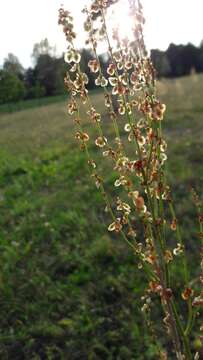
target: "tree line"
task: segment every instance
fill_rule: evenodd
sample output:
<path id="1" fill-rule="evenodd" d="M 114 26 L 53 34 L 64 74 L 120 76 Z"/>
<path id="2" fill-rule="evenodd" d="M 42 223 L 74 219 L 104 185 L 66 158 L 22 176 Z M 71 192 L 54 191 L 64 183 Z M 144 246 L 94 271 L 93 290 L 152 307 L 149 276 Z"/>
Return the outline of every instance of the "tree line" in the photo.
<path id="1" fill-rule="evenodd" d="M 152 60 L 157 71 L 158 77 L 178 77 L 188 75 L 194 72 L 203 72 L 203 40 L 198 48 L 189 42 L 187 45 L 180 45 L 170 44 L 166 51 L 155 50 L 151 50 L 151 54 Z"/>
<path id="2" fill-rule="evenodd" d="M 34 66 L 25 70 L 15 55 L 9 53 L 4 62 L 0 74 L 0 104 L 12 102 L 16 102 L 20 100 L 38 98 L 46 96 L 50 96 L 59 95 L 64 93 L 64 86 L 63 81 L 64 75 L 67 70 L 67 64 L 64 64 L 63 56 L 57 58 L 55 47 L 51 47 L 47 39 L 43 39 L 40 43 L 34 45 L 32 56 Z M 151 56 L 157 71 L 158 77 L 175 77 L 187 75 L 193 72 L 203 72 L 203 41 L 198 48 L 192 44 L 180 45 L 170 44 L 166 51 L 154 50 L 151 51 Z M 86 72 L 89 78 L 89 88 L 94 88 L 94 76 L 88 67 L 88 62 L 93 56 L 90 50 L 86 49 L 82 49 L 82 65 L 81 63 L 82 70 Z M 101 54 L 100 59 L 104 74 L 105 73 L 109 60 L 107 56 Z"/>

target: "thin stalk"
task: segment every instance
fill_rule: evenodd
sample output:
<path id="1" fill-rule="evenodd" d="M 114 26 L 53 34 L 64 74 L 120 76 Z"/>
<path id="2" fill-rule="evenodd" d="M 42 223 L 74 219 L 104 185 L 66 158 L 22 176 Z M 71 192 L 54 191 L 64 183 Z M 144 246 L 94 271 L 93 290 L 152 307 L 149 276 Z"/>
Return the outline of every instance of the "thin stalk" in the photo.
<path id="1" fill-rule="evenodd" d="M 172 307 L 174 318 L 175 318 L 178 330 L 183 342 L 184 348 L 185 350 L 186 360 L 192 360 L 192 354 L 190 348 L 190 346 L 187 335 L 184 332 L 184 330 L 181 323 L 179 319 L 179 316 L 177 312 L 176 306 L 173 300 L 170 301 Z"/>

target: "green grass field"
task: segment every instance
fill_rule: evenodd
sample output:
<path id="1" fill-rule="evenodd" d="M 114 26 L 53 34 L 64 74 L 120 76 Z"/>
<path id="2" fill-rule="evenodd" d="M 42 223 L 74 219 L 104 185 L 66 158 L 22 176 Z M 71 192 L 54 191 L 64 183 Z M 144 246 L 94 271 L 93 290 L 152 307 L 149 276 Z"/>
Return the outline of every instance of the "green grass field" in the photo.
<path id="1" fill-rule="evenodd" d="M 15 103 L 11 103 L 1 104 L 0 107 L 0 114 L 7 113 L 11 113 L 27 109 L 29 109 L 46 105 L 60 102 L 64 102 L 65 98 L 65 95 L 57 95 L 59 96 L 45 97 L 39 98 L 19 101 Z"/>
<path id="2" fill-rule="evenodd" d="M 101 197 L 94 185 L 89 179 L 87 166 L 84 154 L 79 150 L 73 134 L 74 128 L 71 120 L 66 113 L 66 106 L 63 101 L 17 112 L 0 114 L 0 308 L 0 360 L 36 360 L 43 359 L 86 360 L 107 359 L 138 360 L 157 359 L 156 350 L 150 337 L 147 332 L 140 310 L 140 299 L 143 289 L 143 281 L 142 274 L 137 268 L 134 256 L 119 237 L 109 235 L 106 228 L 110 220 L 105 213 Z M 196 187 L 197 193 L 201 191 L 203 176 L 202 160 L 203 156 L 203 75 L 193 76 L 175 80 L 163 80 L 159 85 L 159 92 L 162 99 L 167 105 L 167 111 L 163 126 L 168 143 L 168 178 L 173 190 L 179 216 L 183 225 L 187 230 L 185 234 L 186 246 L 193 253 L 197 248 L 195 211 L 191 203 L 190 186 Z M 96 92 L 91 95 L 96 108 L 103 112 L 103 107 L 100 94 Z M 108 165 L 105 170 L 107 187 L 112 190 L 114 177 L 109 171 Z M 103 125 L 110 137 L 113 131 L 107 117 L 103 114 Z M 91 151 L 99 161 L 100 157 L 95 145 L 91 145 Z"/>

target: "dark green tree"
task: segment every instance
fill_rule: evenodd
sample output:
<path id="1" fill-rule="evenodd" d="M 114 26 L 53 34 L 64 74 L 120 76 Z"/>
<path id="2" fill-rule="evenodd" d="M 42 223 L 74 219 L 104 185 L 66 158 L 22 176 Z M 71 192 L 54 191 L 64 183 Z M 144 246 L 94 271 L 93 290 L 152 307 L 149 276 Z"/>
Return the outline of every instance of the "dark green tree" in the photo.
<path id="1" fill-rule="evenodd" d="M 56 57 L 56 48 L 50 45 L 48 39 L 44 39 L 35 44 L 33 50 L 32 57 L 35 65 L 33 71 L 29 70 L 27 74 L 27 85 L 31 84 L 31 96 L 50 96 L 63 93 L 64 89 L 63 79 L 65 74 L 65 68 L 64 59 Z"/>
<path id="2" fill-rule="evenodd" d="M 65 72 L 65 67 L 63 59 L 59 59 L 52 57 L 49 54 L 39 55 L 35 69 L 36 83 L 40 85 L 41 87 L 45 89 L 45 94 L 46 96 L 50 96 L 62 93 L 64 90 L 63 80 Z"/>
<path id="3" fill-rule="evenodd" d="M 167 56 L 165 52 L 156 49 L 151 51 L 151 57 L 154 65 L 157 72 L 157 76 L 160 77 L 166 77 L 170 75 L 171 71 L 171 67 Z"/>
<path id="4" fill-rule="evenodd" d="M 21 80 L 23 80 L 24 74 L 24 69 L 19 60 L 18 57 L 11 53 L 9 53 L 7 57 L 8 58 L 5 58 L 3 65 L 3 69 L 9 73 L 15 75 Z"/>
<path id="5" fill-rule="evenodd" d="M 28 68 L 25 74 L 25 79 L 26 93 L 26 97 L 27 99 L 34 98 L 39 98 L 44 96 L 46 92 L 44 86 L 40 85 L 39 81 L 37 81 L 36 76 L 36 69 L 34 68 Z"/>
<path id="6" fill-rule="evenodd" d="M 10 72 L 6 70 L 0 70 L 0 103 L 15 102 L 20 100 L 24 98 L 25 94 L 25 87 L 23 83 L 16 74 Z"/>
<path id="7" fill-rule="evenodd" d="M 32 55 L 31 55 L 35 64 L 36 64 L 38 60 L 41 55 L 48 55 L 52 57 L 55 57 L 56 49 L 56 47 L 50 45 L 48 39 L 46 38 L 44 39 L 43 39 L 38 43 L 37 43 L 34 45 Z"/>

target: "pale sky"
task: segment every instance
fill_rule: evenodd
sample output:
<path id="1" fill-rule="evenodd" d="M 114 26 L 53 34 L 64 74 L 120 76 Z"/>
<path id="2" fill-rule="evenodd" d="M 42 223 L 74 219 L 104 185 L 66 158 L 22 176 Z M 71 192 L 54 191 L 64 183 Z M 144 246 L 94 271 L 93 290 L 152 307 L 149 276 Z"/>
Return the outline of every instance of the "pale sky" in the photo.
<path id="1" fill-rule="evenodd" d="M 66 47 L 61 30 L 57 24 L 58 9 L 62 2 L 67 9 L 73 12 L 76 22 L 76 28 L 82 40 L 83 37 L 82 16 L 80 11 L 82 7 L 88 0 L 0 0 L 0 66 L 9 52 L 13 53 L 17 56 L 25 68 L 32 64 L 31 59 L 31 55 L 34 43 L 38 42 L 47 37 L 51 45 L 56 45 L 58 55 L 65 51 Z M 198 46 L 203 38 L 203 0 L 143 0 L 144 10 L 146 20 L 145 33 L 146 42 L 149 48 L 153 48 L 166 49 L 171 41 L 177 44 L 191 42 Z"/>

